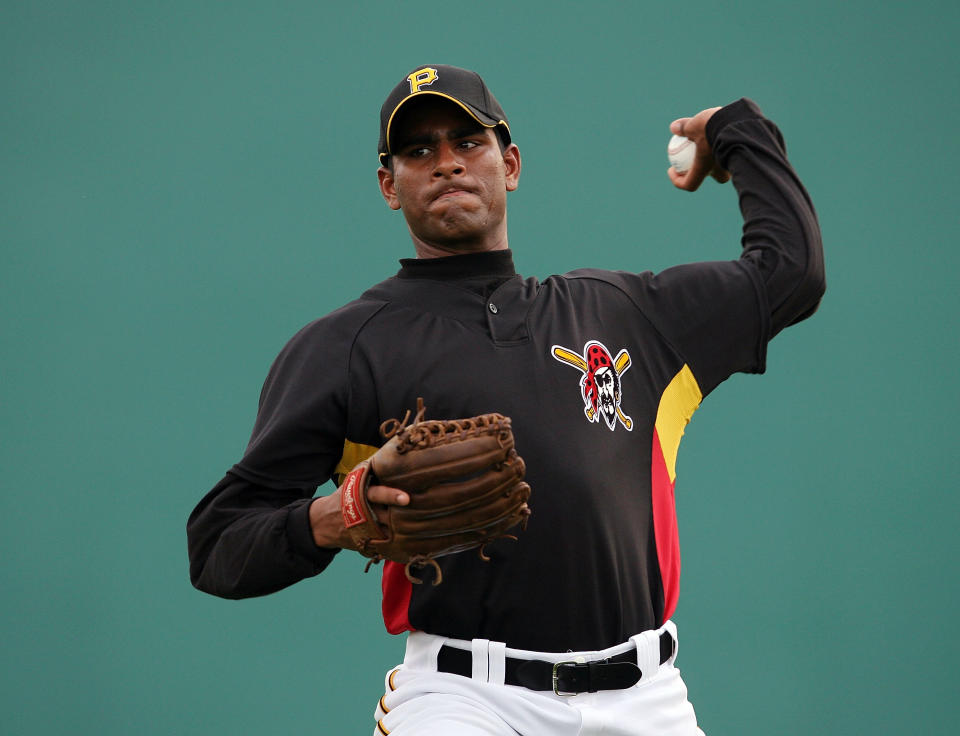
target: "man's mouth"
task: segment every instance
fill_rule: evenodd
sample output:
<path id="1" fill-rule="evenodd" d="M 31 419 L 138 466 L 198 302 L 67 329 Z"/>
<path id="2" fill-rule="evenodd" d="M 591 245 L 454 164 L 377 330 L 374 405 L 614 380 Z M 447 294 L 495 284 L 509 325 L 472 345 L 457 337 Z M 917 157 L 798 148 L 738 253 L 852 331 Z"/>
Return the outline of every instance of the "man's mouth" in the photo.
<path id="1" fill-rule="evenodd" d="M 433 199 L 438 200 L 472 194 L 469 190 L 461 188 L 452 188 L 441 192 Z"/>

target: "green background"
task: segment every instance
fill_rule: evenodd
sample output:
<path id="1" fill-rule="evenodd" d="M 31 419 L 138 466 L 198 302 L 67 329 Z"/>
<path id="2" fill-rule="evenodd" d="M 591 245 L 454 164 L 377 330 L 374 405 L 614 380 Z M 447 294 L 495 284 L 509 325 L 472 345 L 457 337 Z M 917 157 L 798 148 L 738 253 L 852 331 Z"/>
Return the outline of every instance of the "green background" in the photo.
<path id="1" fill-rule="evenodd" d="M 957 729 L 958 591 L 957 327 L 958 5 L 952 2 L 502 3 L 7 2 L 0 4 L 0 331 L 2 432 L 0 732 L 12 734 L 368 734 L 385 671 L 401 657 L 402 641 L 385 634 L 379 615 L 379 574 L 362 575 L 363 559 L 345 553 L 321 576 L 264 599 L 233 602 L 202 595 L 188 584 L 184 523 L 191 508 L 243 452 L 268 364 L 293 332 L 396 270 L 396 259 L 413 254 L 400 214 L 387 210 L 375 187 L 377 111 L 388 90 L 417 64 L 448 63 L 479 69 L 506 109 L 525 161 L 520 190 L 510 196 L 511 242 L 520 272 L 541 277 L 583 266 L 656 270 L 681 262 L 737 256 L 740 231 L 735 192 L 710 182 L 693 196 L 673 189 L 665 177 L 667 126 L 673 118 L 749 95 L 783 128 L 792 160 L 816 202 L 827 252 L 828 292 L 818 315 L 774 340 L 765 377 L 736 376 L 709 398 L 687 431 L 678 466 L 678 508 L 684 555 L 680 665 L 707 736 L 726 734 L 943 734 Z"/>

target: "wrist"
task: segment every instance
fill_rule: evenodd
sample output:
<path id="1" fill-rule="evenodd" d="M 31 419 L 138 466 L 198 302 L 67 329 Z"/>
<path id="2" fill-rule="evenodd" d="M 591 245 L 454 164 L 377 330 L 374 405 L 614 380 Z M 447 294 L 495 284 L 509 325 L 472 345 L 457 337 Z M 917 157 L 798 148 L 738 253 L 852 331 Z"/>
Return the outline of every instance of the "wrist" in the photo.
<path id="1" fill-rule="evenodd" d="M 352 548 L 352 540 L 344 525 L 340 504 L 340 491 L 339 489 L 332 494 L 314 499 L 310 505 L 309 514 L 310 523 L 314 542 L 318 547 L 331 549 L 338 548 Z"/>

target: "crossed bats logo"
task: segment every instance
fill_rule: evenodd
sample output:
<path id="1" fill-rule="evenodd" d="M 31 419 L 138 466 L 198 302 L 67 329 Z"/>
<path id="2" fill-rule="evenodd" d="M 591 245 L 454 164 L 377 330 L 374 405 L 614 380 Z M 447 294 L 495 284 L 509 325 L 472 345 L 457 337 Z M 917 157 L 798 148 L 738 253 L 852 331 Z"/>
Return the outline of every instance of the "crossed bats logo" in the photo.
<path id="1" fill-rule="evenodd" d="M 610 430 L 614 430 L 618 421 L 629 431 L 632 431 L 633 422 L 630 417 L 624 414 L 620 406 L 622 394 L 620 377 L 631 366 L 631 357 L 626 349 L 621 349 L 614 360 L 609 351 L 600 341 L 592 340 L 585 344 L 582 354 L 557 344 L 552 347 L 551 353 L 556 360 L 576 368 L 582 372 L 580 381 L 581 393 L 584 403 L 584 412 L 589 422 L 599 422 L 601 415 Z"/>

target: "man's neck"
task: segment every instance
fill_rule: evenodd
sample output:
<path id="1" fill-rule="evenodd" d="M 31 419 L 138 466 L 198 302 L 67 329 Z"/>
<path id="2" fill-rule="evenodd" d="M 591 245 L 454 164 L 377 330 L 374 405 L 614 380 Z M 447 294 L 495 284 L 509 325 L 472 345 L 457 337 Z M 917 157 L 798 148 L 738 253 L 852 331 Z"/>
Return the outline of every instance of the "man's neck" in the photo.
<path id="1" fill-rule="evenodd" d="M 401 268 L 396 275 L 399 279 L 428 279 L 444 281 L 458 281 L 460 285 L 483 294 L 491 292 L 505 281 L 517 276 L 511 250 L 500 250 L 433 258 L 400 258 Z"/>
<path id="2" fill-rule="evenodd" d="M 464 240 L 446 243 L 428 242 L 410 233 L 417 258 L 423 259 L 436 258 L 458 255 L 504 250 L 509 250 L 509 245 L 505 229 L 492 236 L 476 240 Z"/>

